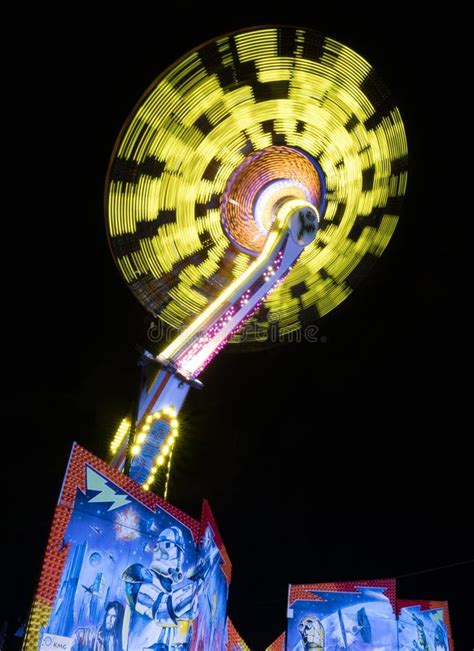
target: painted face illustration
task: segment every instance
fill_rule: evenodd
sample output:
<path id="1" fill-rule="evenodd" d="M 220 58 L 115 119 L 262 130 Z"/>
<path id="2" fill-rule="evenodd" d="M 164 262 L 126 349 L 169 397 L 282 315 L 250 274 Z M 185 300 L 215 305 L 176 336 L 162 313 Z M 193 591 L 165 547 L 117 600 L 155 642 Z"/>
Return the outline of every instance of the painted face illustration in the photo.
<path id="1" fill-rule="evenodd" d="M 105 626 L 107 630 L 113 630 L 116 624 L 117 618 L 117 610 L 114 608 L 110 608 L 107 613 L 105 619 Z"/>
<path id="2" fill-rule="evenodd" d="M 184 540 L 181 531 L 176 527 L 170 527 L 162 531 L 157 540 L 153 552 L 153 559 L 150 568 L 155 570 L 160 574 L 171 578 L 177 582 L 183 578 L 181 567 L 184 551 Z"/>
<path id="3" fill-rule="evenodd" d="M 305 616 L 299 621 L 298 629 L 305 645 L 309 643 L 316 645 L 322 649 L 324 648 L 324 629 L 320 621 L 316 617 L 310 616 Z"/>

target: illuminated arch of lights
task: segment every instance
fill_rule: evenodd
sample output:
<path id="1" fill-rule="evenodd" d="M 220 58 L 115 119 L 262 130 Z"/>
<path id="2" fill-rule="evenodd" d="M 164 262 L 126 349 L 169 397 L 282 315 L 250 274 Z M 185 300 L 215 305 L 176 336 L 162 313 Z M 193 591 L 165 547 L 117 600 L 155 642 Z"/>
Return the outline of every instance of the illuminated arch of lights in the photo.
<path id="1" fill-rule="evenodd" d="M 146 417 L 145 421 L 140 429 L 135 435 L 134 442 L 131 448 L 131 453 L 132 457 L 140 455 L 142 448 L 146 443 L 148 434 L 154 424 L 158 421 L 164 421 L 170 426 L 170 432 L 159 449 L 150 468 L 149 474 L 143 484 L 143 489 L 148 490 L 155 480 L 161 467 L 168 461 L 166 474 L 165 493 L 166 495 L 171 463 L 172 454 L 179 432 L 179 423 L 176 417 L 176 411 L 171 405 Z"/>

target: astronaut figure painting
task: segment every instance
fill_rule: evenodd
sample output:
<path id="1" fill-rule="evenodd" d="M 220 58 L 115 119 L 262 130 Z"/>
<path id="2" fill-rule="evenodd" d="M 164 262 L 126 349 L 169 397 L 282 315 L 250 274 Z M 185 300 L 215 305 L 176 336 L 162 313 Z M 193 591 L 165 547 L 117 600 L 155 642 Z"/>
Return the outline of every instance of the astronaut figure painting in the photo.
<path id="1" fill-rule="evenodd" d="M 58 576 L 56 595 L 48 619 L 40 629 L 40 649 L 60 644 L 71 651 L 121 651 L 125 649 L 153 649 L 157 651 L 187 651 L 191 649 L 221 648 L 225 642 L 227 593 L 230 568 L 224 548 L 219 549 L 216 543 L 220 538 L 206 504 L 204 509 L 202 523 L 195 521 L 150 493 L 146 494 L 146 503 L 132 492 L 134 482 L 114 471 L 85 451 L 75 445 L 57 509 L 52 533 L 62 541 L 60 545 L 50 544 L 47 553 L 61 563 L 62 571 Z M 48 581 L 45 575 L 43 585 L 48 590 Z"/>

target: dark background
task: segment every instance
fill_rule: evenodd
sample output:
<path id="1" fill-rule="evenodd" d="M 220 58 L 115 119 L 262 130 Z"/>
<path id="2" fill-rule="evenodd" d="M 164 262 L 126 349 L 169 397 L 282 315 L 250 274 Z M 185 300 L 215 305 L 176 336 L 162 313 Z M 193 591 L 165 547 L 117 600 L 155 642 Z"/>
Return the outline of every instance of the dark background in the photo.
<path id="1" fill-rule="evenodd" d="M 154 77 L 186 51 L 216 35 L 247 25 L 285 23 L 312 27 L 347 44 L 367 58 L 392 89 L 407 128 L 410 157 L 409 189 L 404 212 L 394 237 L 374 271 L 342 306 L 317 324 L 327 342 L 291 344 L 253 352 L 224 351 L 203 375 L 205 391 L 191 393 L 180 416 L 182 432 L 173 463 L 169 500 L 197 518 L 203 496 L 210 501 L 234 567 L 228 613 L 251 648 L 262 649 L 284 630 L 288 583 L 393 577 L 458 563 L 473 557 L 471 473 L 467 440 L 467 340 L 462 327 L 463 302 L 457 298 L 462 258 L 460 243 L 467 238 L 464 214 L 468 191 L 458 158 L 463 148 L 463 110 L 451 99 L 460 92 L 454 74 L 460 54 L 458 34 L 445 16 L 411 18 L 406 6 L 387 6 L 383 15 L 366 8 L 346 13 L 335 6 L 280 13 L 234 6 L 231 18 L 223 17 L 232 7 L 175 7 L 166 19 L 159 9 L 117 8 L 99 23 L 94 13 L 44 14 L 29 17 L 29 40 L 18 27 L 12 57 L 19 58 L 18 92 L 13 91 L 13 108 L 20 118 L 20 162 L 14 171 L 21 184 L 13 203 L 14 234 L 7 240 L 13 327 L 5 352 L 12 362 L 13 408 L 8 407 L 2 475 L 10 494 L 4 513 L 4 588 L 1 592 L 1 619 L 25 617 L 35 588 L 53 512 L 73 440 L 105 458 L 111 436 L 136 394 L 136 344 L 146 342 L 148 319 L 119 278 L 107 246 L 101 200 L 109 157 L 123 121 Z M 400 598 L 449 599 L 454 638 L 460 651 L 471 648 L 472 565 L 460 565 L 399 579 Z M 19 57 L 28 39 L 27 61 Z"/>

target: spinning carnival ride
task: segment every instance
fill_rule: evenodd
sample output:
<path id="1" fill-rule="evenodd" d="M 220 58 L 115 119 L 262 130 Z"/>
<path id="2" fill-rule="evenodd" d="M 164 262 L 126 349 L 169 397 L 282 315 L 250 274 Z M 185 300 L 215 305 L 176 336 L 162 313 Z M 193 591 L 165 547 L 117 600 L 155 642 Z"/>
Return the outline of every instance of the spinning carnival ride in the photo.
<path id="1" fill-rule="evenodd" d="M 106 219 L 112 254 L 125 281 L 144 308 L 176 330 L 176 338 L 156 357 L 141 393 L 136 418 L 124 422 L 112 442 L 113 467 L 123 469 L 148 490 L 163 466 L 168 469 L 178 430 L 177 416 L 190 386 L 200 386 L 199 374 L 245 323 L 255 339 L 266 339 L 270 322 L 283 336 L 328 313 L 350 294 L 356 281 L 385 249 L 396 226 L 407 181 L 407 146 L 403 123 L 388 90 L 369 64 L 347 46 L 307 29 L 284 27 L 252 28 L 214 39 L 188 53 L 156 80 L 141 99 L 120 134 L 110 165 L 106 190 Z"/>
<path id="2" fill-rule="evenodd" d="M 240 651 L 249 650 L 226 615 L 231 564 L 208 503 L 204 503 L 199 522 L 148 490 L 165 469 L 165 496 L 178 428 L 178 415 L 190 386 L 201 387 L 199 376 L 213 358 L 245 324 L 247 339 L 265 340 L 271 324 L 283 336 L 330 312 L 349 295 L 356 281 L 382 253 L 395 229 L 406 187 L 407 146 L 402 120 L 385 86 L 365 60 L 344 45 L 306 29 L 266 26 L 219 37 L 188 53 L 152 84 L 123 128 L 111 160 L 106 189 L 106 218 L 111 249 L 124 280 L 144 307 L 176 331 L 174 340 L 156 357 L 150 357 L 134 417 L 123 421 L 112 442 L 112 467 L 74 443 L 52 525 L 41 575 L 32 605 L 23 648 L 27 651 L 50 648 L 127 650 Z M 441 651 L 452 650 L 447 602 L 400 602 L 393 579 L 351 582 L 289 586 L 286 631 L 267 651 L 306 649 L 411 648 L 428 642 Z"/>

